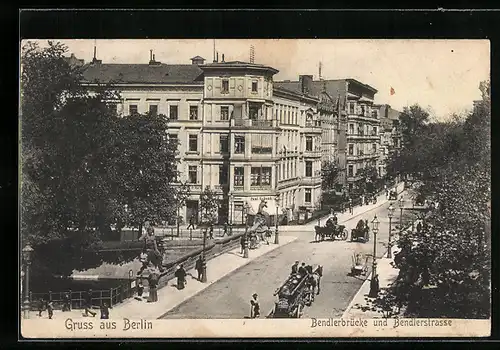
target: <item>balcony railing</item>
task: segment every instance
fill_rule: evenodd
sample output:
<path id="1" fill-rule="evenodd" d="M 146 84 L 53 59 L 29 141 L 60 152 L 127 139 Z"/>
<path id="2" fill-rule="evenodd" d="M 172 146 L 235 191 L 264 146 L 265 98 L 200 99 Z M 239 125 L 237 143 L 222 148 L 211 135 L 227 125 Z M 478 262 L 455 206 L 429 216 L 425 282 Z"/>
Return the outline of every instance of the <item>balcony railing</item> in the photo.
<path id="1" fill-rule="evenodd" d="M 245 127 L 266 128 L 271 128 L 276 127 L 276 121 L 274 120 L 262 120 L 258 119 L 254 120 L 250 119 L 233 119 L 232 122 L 232 126 L 241 127 Z"/>

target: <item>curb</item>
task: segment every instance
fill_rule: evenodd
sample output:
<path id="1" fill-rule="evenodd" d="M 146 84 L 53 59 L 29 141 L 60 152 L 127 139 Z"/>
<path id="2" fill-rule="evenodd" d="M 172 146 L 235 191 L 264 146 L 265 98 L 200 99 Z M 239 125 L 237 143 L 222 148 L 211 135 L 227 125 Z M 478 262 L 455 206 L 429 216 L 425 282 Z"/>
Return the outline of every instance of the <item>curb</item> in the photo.
<path id="1" fill-rule="evenodd" d="M 213 284 L 230 275 L 236 272 L 245 266 L 249 264 L 255 260 L 254 259 L 246 259 L 245 263 L 216 280 L 212 281 L 212 282 L 207 284 L 200 290 L 186 299 L 176 305 L 169 308 L 161 315 L 154 319 L 160 319 L 170 312 L 173 309 L 182 305 L 187 302 L 194 297 L 201 293 L 206 289 Z M 297 240 L 299 238 L 291 236 L 287 236 L 292 238 L 288 243 L 275 245 L 274 244 L 275 248 L 255 258 L 259 258 L 275 250 L 285 246 Z M 223 254 L 227 254 L 227 252 Z"/>

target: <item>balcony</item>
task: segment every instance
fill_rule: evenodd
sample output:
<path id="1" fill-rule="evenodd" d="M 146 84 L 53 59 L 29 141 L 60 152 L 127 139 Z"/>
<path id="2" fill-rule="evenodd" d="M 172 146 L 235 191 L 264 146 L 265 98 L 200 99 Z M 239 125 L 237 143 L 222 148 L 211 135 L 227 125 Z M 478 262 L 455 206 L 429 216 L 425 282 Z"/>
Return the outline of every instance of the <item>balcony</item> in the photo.
<path id="1" fill-rule="evenodd" d="M 275 120 L 250 119 L 240 119 L 236 118 L 231 120 L 231 126 L 233 127 L 248 128 L 265 129 L 269 129 L 276 128 L 277 126 L 277 121 Z"/>
<path id="2" fill-rule="evenodd" d="M 317 149 L 315 150 L 306 150 L 303 152 L 303 156 L 309 158 L 317 158 L 322 156 L 322 152 L 321 149 Z"/>
<path id="3" fill-rule="evenodd" d="M 364 133 L 361 132 L 357 133 L 347 133 L 347 135 L 346 135 L 348 139 L 357 139 L 361 140 L 372 139 L 379 139 L 380 137 L 380 135 L 379 134 L 371 133 Z"/>
<path id="4" fill-rule="evenodd" d="M 315 176 L 311 177 L 302 177 L 300 181 L 300 184 L 306 186 L 312 186 L 316 185 L 321 184 L 322 181 L 321 176 Z"/>

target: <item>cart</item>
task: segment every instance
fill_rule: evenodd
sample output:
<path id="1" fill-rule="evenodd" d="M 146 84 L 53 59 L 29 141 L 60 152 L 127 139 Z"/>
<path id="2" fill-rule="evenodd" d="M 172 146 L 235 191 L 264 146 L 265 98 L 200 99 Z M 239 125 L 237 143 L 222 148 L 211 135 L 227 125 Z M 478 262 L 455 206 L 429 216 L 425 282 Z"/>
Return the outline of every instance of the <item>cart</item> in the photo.
<path id="1" fill-rule="evenodd" d="M 368 272 L 368 264 L 369 256 L 365 256 L 364 257 L 362 253 L 354 253 L 352 257 L 352 262 L 351 275 L 354 276 L 366 276 Z"/>
<path id="2" fill-rule="evenodd" d="M 334 224 L 336 225 L 328 226 L 328 225 L 323 227 L 319 226 L 315 226 L 315 241 L 323 241 L 327 238 L 334 240 L 338 239 L 341 240 L 347 240 L 348 236 L 348 231 L 344 225 L 338 225 Z"/>
<path id="3" fill-rule="evenodd" d="M 362 220 L 359 220 L 357 225 L 356 228 L 352 229 L 351 232 L 351 242 L 355 242 L 353 241 L 365 243 L 369 241 L 370 238 L 369 233 L 369 228 L 366 222 Z"/>

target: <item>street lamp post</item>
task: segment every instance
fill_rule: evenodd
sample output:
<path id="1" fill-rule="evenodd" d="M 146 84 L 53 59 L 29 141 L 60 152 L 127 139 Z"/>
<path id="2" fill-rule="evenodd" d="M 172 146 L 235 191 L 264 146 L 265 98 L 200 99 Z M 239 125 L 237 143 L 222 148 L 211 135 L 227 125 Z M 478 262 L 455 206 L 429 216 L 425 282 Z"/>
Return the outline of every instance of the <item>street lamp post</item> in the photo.
<path id="1" fill-rule="evenodd" d="M 248 221 L 247 217 L 248 209 L 248 204 L 247 202 L 244 208 L 244 214 L 243 212 L 244 218 L 245 227 L 244 242 L 244 251 L 243 258 L 247 258 L 249 257 L 248 242 Z"/>
<path id="2" fill-rule="evenodd" d="M 30 268 L 33 249 L 28 243 L 23 249 L 22 252 L 25 264 L 25 280 L 24 297 L 23 308 L 24 314 L 24 318 L 27 319 L 29 318 L 30 305 L 29 296 L 29 272 Z"/>
<path id="3" fill-rule="evenodd" d="M 206 283 L 207 281 L 207 271 L 206 262 L 205 251 L 206 245 L 207 229 L 204 230 L 203 239 L 202 258 L 202 276 L 201 281 L 202 283 Z"/>
<path id="4" fill-rule="evenodd" d="M 398 202 L 400 210 L 400 235 L 402 232 L 402 228 L 403 230 L 402 223 L 402 218 L 404 206 L 404 201 L 403 196 L 401 196 Z"/>
<path id="5" fill-rule="evenodd" d="M 373 256 L 372 269 L 372 277 L 370 282 L 370 286 L 369 297 L 377 297 L 377 296 L 379 292 L 379 281 L 376 269 L 377 265 L 376 258 L 376 250 L 377 238 L 378 228 L 379 222 L 376 215 L 375 216 L 372 222 L 372 227 L 374 238 Z"/>
<path id="6" fill-rule="evenodd" d="M 387 258 L 392 258 L 392 244 L 391 240 L 392 236 L 392 216 L 393 218 L 395 208 L 391 205 L 393 204 L 391 203 L 388 209 L 389 227 L 388 249 L 387 254 Z"/>
<path id="7" fill-rule="evenodd" d="M 275 235 L 275 239 L 274 244 L 279 244 L 279 239 L 278 222 L 278 211 L 279 195 L 276 195 L 276 200 L 275 198 L 276 206 L 276 210 Z"/>

